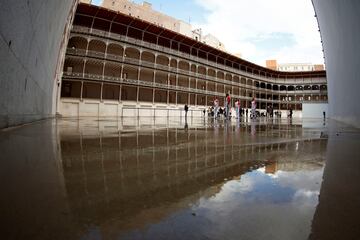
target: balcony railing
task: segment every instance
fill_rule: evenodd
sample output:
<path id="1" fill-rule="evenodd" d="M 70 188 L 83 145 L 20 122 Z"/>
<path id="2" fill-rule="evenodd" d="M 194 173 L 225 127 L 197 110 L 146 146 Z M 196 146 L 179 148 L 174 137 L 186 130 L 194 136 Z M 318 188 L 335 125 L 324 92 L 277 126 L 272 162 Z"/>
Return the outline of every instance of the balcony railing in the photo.
<path id="1" fill-rule="evenodd" d="M 73 26 L 72 32 L 77 33 L 89 35 L 89 34 L 97 36 L 103 38 L 109 38 L 118 41 L 124 42 L 129 45 L 144 47 L 152 49 L 158 52 L 158 51 L 163 52 L 167 54 L 171 54 L 179 57 L 187 59 L 187 61 L 191 62 L 195 64 L 200 63 L 204 65 L 212 66 L 212 67 L 238 75 L 241 77 L 245 77 L 250 78 L 253 80 L 260 80 L 268 83 L 283 84 L 305 84 L 320 83 L 326 84 L 326 78 L 300 78 L 296 79 L 290 78 L 291 79 L 281 78 L 271 78 L 253 74 L 246 72 L 220 64 L 215 63 L 199 57 L 188 54 L 169 48 L 161 46 L 151 43 L 147 42 L 137 39 L 114 33 L 102 31 L 101 30 L 78 26 Z"/>
<path id="2" fill-rule="evenodd" d="M 225 84 L 237 87 L 241 87 L 250 90 L 261 92 L 270 92 L 274 94 L 317 94 L 315 93 L 322 94 L 326 94 L 328 90 L 303 90 L 285 91 L 266 89 L 254 86 L 238 83 L 233 82 L 228 80 L 218 78 L 199 73 L 195 73 L 191 71 L 176 68 L 154 63 L 128 57 L 124 57 L 112 54 L 106 54 L 99 52 L 81 49 L 67 48 L 67 54 L 71 55 L 92 57 L 94 58 L 111 60 L 123 63 L 132 64 L 140 66 L 144 66 L 152 68 L 159 70 L 169 71 L 177 74 L 180 73 L 187 76 L 195 78 L 199 78 L 206 81 L 212 81 L 221 84 Z"/>
<path id="3" fill-rule="evenodd" d="M 123 78 L 111 76 L 107 76 L 95 74 L 83 73 L 79 73 L 73 72 L 71 73 L 67 72 L 63 72 L 63 78 L 65 79 L 90 80 L 115 83 L 123 84 L 127 84 L 146 87 L 166 89 L 168 90 L 183 91 L 191 93 L 201 94 L 208 95 L 214 95 L 218 96 L 225 97 L 226 94 L 207 90 L 197 89 L 181 86 L 177 86 L 168 84 L 164 84 L 153 82 L 133 79 L 127 78 Z M 257 102 L 263 102 L 283 104 L 294 104 L 306 102 L 328 102 L 324 100 L 315 100 L 317 101 L 309 100 L 305 100 L 301 101 L 297 100 L 272 100 L 264 98 L 257 98 Z M 235 95 L 231 94 L 233 98 L 244 100 L 250 100 L 253 98 L 247 96 Z"/>

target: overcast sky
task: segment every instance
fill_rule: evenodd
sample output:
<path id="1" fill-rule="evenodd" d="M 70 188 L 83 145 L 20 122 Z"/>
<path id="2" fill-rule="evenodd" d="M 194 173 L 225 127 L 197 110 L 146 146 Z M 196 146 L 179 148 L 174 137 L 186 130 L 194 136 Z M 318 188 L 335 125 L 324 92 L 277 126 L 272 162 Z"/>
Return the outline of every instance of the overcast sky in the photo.
<path id="1" fill-rule="evenodd" d="M 276 59 L 281 63 L 324 63 L 320 36 L 316 19 L 311 0 L 171 0 L 147 0 L 153 4 L 153 8 L 186 22 L 190 21 L 194 28 L 201 27 L 204 33 L 210 33 L 215 36 L 224 43 L 227 50 L 231 53 L 241 53 L 242 58 L 246 59 L 261 65 L 265 65 L 265 59 Z M 96 0 L 93 2 L 98 4 L 101 0 Z M 140 3 L 143 1 L 136 1 L 135 2 Z"/>

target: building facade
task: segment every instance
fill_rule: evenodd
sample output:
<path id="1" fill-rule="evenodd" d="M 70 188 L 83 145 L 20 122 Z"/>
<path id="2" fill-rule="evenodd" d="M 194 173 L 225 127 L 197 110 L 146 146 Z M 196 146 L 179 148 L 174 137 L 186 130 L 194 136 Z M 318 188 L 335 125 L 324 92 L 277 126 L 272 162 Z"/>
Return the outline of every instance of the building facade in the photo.
<path id="1" fill-rule="evenodd" d="M 109 9 L 143 20 L 147 21 L 164 28 L 180 33 L 189 37 L 193 37 L 194 38 L 192 30 L 192 26 L 190 24 L 167 15 L 153 9 L 151 3 L 145 1 L 140 4 L 135 3 L 128 0 L 103 0 L 101 6 L 105 8 Z"/>
<path id="2" fill-rule="evenodd" d="M 239 98 L 243 108 L 250 108 L 251 98 L 256 97 L 258 109 L 264 110 L 271 105 L 275 111 L 287 111 L 291 109 L 297 114 L 301 115 L 302 103 L 322 103 L 327 102 L 327 84 L 325 71 L 299 72 L 281 72 L 268 69 L 249 62 L 176 32 L 138 18 L 110 10 L 86 4 L 79 4 L 71 32 L 65 59 L 58 110 L 64 116 L 178 116 L 182 114 L 185 103 L 190 106 L 190 114 L 202 116 L 202 110 L 213 105 L 214 98 L 218 97 L 222 106 L 226 92 L 231 94 L 233 103 Z"/>
<path id="3" fill-rule="evenodd" d="M 277 60 L 266 60 L 266 67 L 273 70 L 284 71 L 290 72 L 307 71 L 323 71 L 324 69 L 324 65 L 322 64 L 302 63 L 285 63 L 279 64 L 278 65 Z"/>
<path id="4" fill-rule="evenodd" d="M 208 45 L 218 49 L 222 51 L 226 51 L 225 46 L 221 41 L 214 36 L 210 34 L 205 35 L 202 39 L 203 43 L 207 44 Z"/>

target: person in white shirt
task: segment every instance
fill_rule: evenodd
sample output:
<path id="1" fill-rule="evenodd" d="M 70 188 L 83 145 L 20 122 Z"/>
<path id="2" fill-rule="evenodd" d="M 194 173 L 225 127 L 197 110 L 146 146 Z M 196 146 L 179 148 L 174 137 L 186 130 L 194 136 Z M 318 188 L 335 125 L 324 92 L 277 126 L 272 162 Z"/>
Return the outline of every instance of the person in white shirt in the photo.
<path id="1" fill-rule="evenodd" d="M 219 105 L 219 101 L 217 97 L 215 97 L 214 102 L 214 117 L 216 120 L 218 113 Z"/>
<path id="2" fill-rule="evenodd" d="M 256 118 L 256 102 L 254 97 L 251 102 L 251 118 Z"/>
<path id="3" fill-rule="evenodd" d="M 239 119 L 240 119 L 240 101 L 238 98 L 235 103 L 236 114 L 236 118 Z"/>

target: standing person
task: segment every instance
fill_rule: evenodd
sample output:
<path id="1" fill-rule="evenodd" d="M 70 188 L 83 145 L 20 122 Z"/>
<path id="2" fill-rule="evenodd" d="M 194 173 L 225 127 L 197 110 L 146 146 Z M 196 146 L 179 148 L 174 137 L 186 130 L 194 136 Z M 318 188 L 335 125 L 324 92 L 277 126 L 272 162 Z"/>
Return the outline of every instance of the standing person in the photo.
<path id="1" fill-rule="evenodd" d="M 289 111 L 290 111 L 289 117 L 292 118 L 293 112 L 292 108 L 291 107 Z"/>
<path id="2" fill-rule="evenodd" d="M 323 111 L 323 118 L 325 121 L 326 117 L 326 113 L 327 112 Z"/>
<path id="3" fill-rule="evenodd" d="M 224 118 L 227 118 L 227 98 L 228 94 L 226 94 L 226 96 L 224 100 L 224 107 L 223 105 L 224 109 L 223 108 L 224 112 L 223 110 Z"/>
<path id="4" fill-rule="evenodd" d="M 215 97 L 214 102 L 214 118 L 216 119 L 218 115 L 219 103 L 219 101 L 217 97 Z"/>
<path id="5" fill-rule="evenodd" d="M 246 112 L 246 118 L 248 118 L 248 107 L 245 112 Z"/>
<path id="6" fill-rule="evenodd" d="M 187 119 L 187 115 L 188 109 L 189 109 L 187 103 L 184 107 L 185 113 L 185 119 Z"/>
<path id="7" fill-rule="evenodd" d="M 225 100 L 225 105 L 226 117 L 229 118 L 230 118 L 230 113 L 231 103 L 231 99 L 229 94 L 227 92 Z"/>
<path id="8" fill-rule="evenodd" d="M 239 118 L 239 114 L 240 108 L 239 110 L 240 103 L 239 105 L 239 100 L 236 100 L 235 103 L 236 116 L 237 120 Z"/>
<path id="9" fill-rule="evenodd" d="M 251 102 L 251 113 L 250 117 L 252 118 L 256 118 L 256 102 L 254 96 Z"/>

